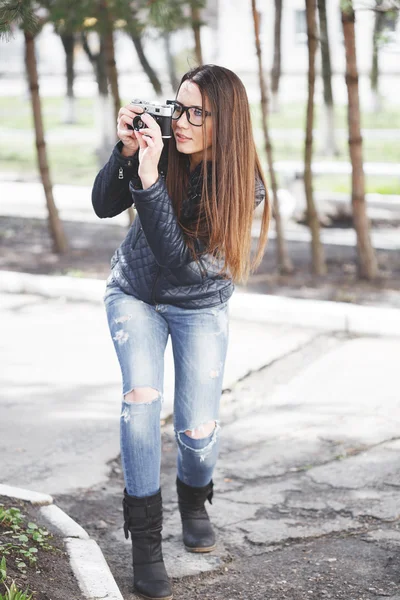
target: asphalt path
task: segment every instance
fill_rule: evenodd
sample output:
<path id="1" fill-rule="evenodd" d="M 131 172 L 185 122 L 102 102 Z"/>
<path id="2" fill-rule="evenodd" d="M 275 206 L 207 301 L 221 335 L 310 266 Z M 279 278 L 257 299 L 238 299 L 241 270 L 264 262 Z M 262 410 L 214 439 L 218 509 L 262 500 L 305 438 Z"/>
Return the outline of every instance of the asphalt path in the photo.
<path id="1" fill-rule="evenodd" d="M 2 333 L 0 342 L 0 452 L 2 457 L 1 482 L 53 494 L 89 487 L 105 480 L 108 472 L 107 462 L 119 454 L 119 419 L 121 396 L 120 371 L 109 333 L 103 306 L 89 303 L 44 299 L 36 296 L 3 294 L 0 298 L 0 325 Z M 224 389 L 231 389 L 238 380 L 302 346 L 318 334 L 312 330 L 288 326 L 230 321 L 230 343 L 224 379 Z M 174 373 L 171 347 L 168 343 L 165 359 L 165 370 L 163 419 L 170 416 L 173 409 Z"/>

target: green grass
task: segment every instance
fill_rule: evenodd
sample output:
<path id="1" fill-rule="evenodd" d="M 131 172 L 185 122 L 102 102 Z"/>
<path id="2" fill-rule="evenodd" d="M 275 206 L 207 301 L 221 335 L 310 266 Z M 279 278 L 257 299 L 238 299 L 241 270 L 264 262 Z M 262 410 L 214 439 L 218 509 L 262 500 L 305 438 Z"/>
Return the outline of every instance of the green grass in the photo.
<path id="1" fill-rule="evenodd" d="M 351 181 L 350 176 L 319 176 L 314 177 L 313 184 L 315 191 L 327 191 L 349 193 L 351 192 Z M 400 194 L 400 180 L 395 177 L 366 176 L 366 193 L 376 193 L 394 195 Z"/>
<path id="2" fill-rule="evenodd" d="M 33 121 L 31 104 L 29 98 L 13 97 L 0 97 L 0 111 L 2 115 L 2 126 L 12 129 L 28 130 L 33 128 Z M 66 127 L 62 122 L 62 113 L 64 102 L 63 98 L 55 97 L 44 97 L 41 100 L 45 131 L 49 131 L 58 127 Z M 91 98 L 78 98 L 76 101 L 76 106 L 77 124 L 67 126 L 71 128 L 78 127 L 86 127 L 91 128 L 94 124 L 94 100 Z"/>
<path id="3" fill-rule="evenodd" d="M 306 111 L 306 104 L 294 103 L 296 104 L 283 104 L 278 113 L 270 113 L 269 118 L 269 126 L 272 128 L 285 129 L 302 129 L 305 127 Z M 386 107 L 380 113 L 363 111 L 361 117 L 361 123 L 363 128 L 370 129 L 400 129 L 400 110 L 398 106 L 393 104 Z M 335 128 L 347 128 L 347 107 L 340 105 L 335 108 Z M 251 105 L 254 124 L 257 127 L 261 127 L 261 111 L 259 103 Z M 319 128 L 322 112 L 322 107 L 319 105 L 315 105 L 315 114 L 314 127 Z"/>
<path id="4" fill-rule="evenodd" d="M 364 138 L 363 143 L 363 151 L 364 161 L 369 162 L 389 162 L 398 163 L 400 154 L 399 146 L 400 140 L 376 140 Z M 274 139 L 272 136 L 273 155 L 275 160 L 304 160 L 304 144 L 298 139 L 290 140 Z M 345 139 L 339 137 L 338 142 L 339 156 L 334 160 L 345 161 L 349 161 L 349 150 L 348 145 Z M 327 157 L 322 154 L 322 148 L 318 138 L 314 142 L 314 155 L 313 160 L 324 161 L 333 161 L 332 157 Z M 265 154 L 261 143 L 259 141 L 259 151 L 262 156 Z"/>
<path id="5" fill-rule="evenodd" d="M 86 185 L 92 184 L 99 169 L 93 146 L 89 144 L 86 145 L 47 143 L 50 172 L 53 183 L 63 184 Z M 33 145 L 28 146 L 21 152 L 20 144 L 7 142 L 6 146 L 0 142 L 0 172 L 13 172 L 18 179 L 25 180 L 38 177 L 38 172 L 35 149 Z"/>

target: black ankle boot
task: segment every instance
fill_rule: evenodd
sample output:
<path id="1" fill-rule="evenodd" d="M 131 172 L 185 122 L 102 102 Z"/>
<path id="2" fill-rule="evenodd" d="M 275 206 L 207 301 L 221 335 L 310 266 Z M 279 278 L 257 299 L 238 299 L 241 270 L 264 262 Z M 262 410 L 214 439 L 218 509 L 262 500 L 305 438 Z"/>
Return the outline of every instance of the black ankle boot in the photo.
<path id="1" fill-rule="evenodd" d="M 172 588 L 164 564 L 162 552 L 162 504 L 161 491 L 152 496 L 141 498 L 129 495 L 124 489 L 123 509 L 124 513 L 124 529 L 126 540 L 131 532 L 134 575 L 134 591 L 147 600 L 172 600 Z"/>
<path id="2" fill-rule="evenodd" d="M 213 494 L 213 481 L 203 487 L 193 487 L 187 485 L 177 478 L 178 503 L 183 527 L 183 541 L 187 551 L 202 553 L 212 551 L 215 547 L 215 535 L 213 530 L 206 510 L 204 506 L 206 500 L 208 499 L 211 505 Z"/>

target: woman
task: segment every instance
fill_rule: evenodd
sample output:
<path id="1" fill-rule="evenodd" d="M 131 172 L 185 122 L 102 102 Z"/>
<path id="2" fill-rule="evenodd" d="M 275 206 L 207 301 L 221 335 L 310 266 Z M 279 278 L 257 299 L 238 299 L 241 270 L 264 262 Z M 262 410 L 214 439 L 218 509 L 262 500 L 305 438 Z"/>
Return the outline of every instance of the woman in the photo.
<path id="1" fill-rule="evenodd" d="M 165 149 L 158 123 L 146 112 L 141 117 L 145 127 L 138 132 L 128 128 L 135 116 L 142 113 L 141 106 L 129 105 L 120 109 L 118 119 L 119 140 L 108 162 L 95 179 L 92 198 L 94 210 L 99 217 L 113 217 L 134 204 L 138 213 L 125 239 L 114 255 L 104 298 L 110 330 L 122 372 L 123 392 L 121 419 L 121 456 L 126 487 L 123 500 L 126 538 L 131 532 L 135 591 L 144 598 L 155 600 L 172 598 L 171 586 L 164 565 L 161 546 L 162 506 L 160 483 L 160 414 L 163 390 L 163 363 L 166 344 L 171 334 L 175 366 L 174 424 L 178 450 L 177 469 L 177 490 L 185 548 L 193 552 L 210 552 L 215 546 L 215 536 L 204 505 L 213 495 L 212 476 L 218 453 L 220 427 L 218 417 L 228 339 L 228 301 L 234 290 L 234 282 L 245 281 L 250 271 L 260 263 L 266 243 L 270 209 L 265 201 L 259 245 L 255 260 L 250 264 L 251 226 L 255 206 L 265 198 L 265 185 L 253 138 L 248 100 L 243 84 L 231 70 L 214 65 L 203 65 L 183 75 L 176 99 L 172 119 L 173 135 Z"/>

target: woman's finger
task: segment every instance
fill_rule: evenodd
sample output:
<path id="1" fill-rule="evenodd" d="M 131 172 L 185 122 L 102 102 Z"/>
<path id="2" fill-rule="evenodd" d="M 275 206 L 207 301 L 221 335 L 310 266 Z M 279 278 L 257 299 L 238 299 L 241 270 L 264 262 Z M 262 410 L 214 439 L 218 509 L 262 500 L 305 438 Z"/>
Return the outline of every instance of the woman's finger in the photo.
<path id="1" fill-rule="evenodd" d="M 123 128 L 122 129 L 118 128 L 117 130 L 117 134 L 118 136 L 133 137 L 133 130 L 131 130 Z"/>
<path id="2" fill-rule="evenodd" d="M 148 146 L 152 148 L 156 147 L 156 145 L 152 138 L 147 136 L 145 136 L 144 139 L 147 145 Z"/>
<path id="3" fill-rule="evenodd" d="M 133 118 L 131 115 L 123 114 L 119 116 L 118 120 L 120 124 L 122 123 L 132 125 Z"/>
<path id="4" fill-rule="evenodd" d="M 140 128 L 139 131 L 140 134 L 145 135 L 154 139 L 157 137 L 157 131 L 156 133 L 153 129 L 145 128 Z"/>
<path id="5" fill-rule="evenodd" d="M 146 143 L 145 141 L 138 131 L 134 130 L 134 134 L 139 143 L 139 148 L 141 149 L 145 149 L 146 147 Z"/>
<path id="6" fill-rule="evenodd" d="M 129 111 L 133 111 L 136 114 L 142 114 L 144 111 L 143 107 L 139 105 L 130 104 L 128 109 Z"/>
<path id="7" fill-rule="evenodd" d="M 143 135 L 141 131 L 140 131 L 138 132 L 137 133 L 142 136 L 141 137 L 142 141 L 146 143 L 144 147 L 150 146 L 148 147 L 156 147 L 156 143 L 153 139 L 153 138 L 148 135 Z"/>
<path id="8" fill-rule="evenodd" d="M 120 117 L 123 115 L 125 115 L 132 118 L 143 113 L 143 108 L 139 106 L 130 104 L 119 109 L 118 117 Z"/>

